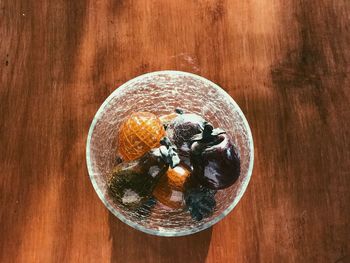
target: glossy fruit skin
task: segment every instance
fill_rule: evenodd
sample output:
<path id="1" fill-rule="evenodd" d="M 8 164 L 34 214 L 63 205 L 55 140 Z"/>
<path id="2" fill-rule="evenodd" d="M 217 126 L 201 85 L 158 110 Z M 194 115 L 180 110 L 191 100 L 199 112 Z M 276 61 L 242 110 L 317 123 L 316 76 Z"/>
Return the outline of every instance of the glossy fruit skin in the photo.
<path id="1" fill-rule="evenodd" d="M 162 204 L 170 208 L 177 209 L 182 207 L 184 198 L 183 197 L 183 192 L 173 188 L 173 187 L 168 184 L 168 181 L 166 176 L 162 176 L 155 188 L 153 192 L 153 195 L 156 199 L 158 201 Z"/>
<path id="2" fill-rule="evenodd" d="M 166 176 L 168 184 L 173 188 L 177 190 L 182 191 L 184 190 L 184 185 L 186 181 L 189 177 L 191 173 L 190 169 L 186 164 L 182 163 L 179 164 L 179 165 L 174 168 L 169 168 L 167 172 L 166 171 Z"/>
<path id="3" fill-rule="evenodd" d="M 124 120 L 119 129 L 118 136 L 118 140 L 117 147 L 118 153 L 123 160 L 123 161 L 127 161 L 134 160 L 140 157 L 150 150 L 160 145 L 159 142 L 161 138 L 165 136 L 165 130 L 162 123 L 157 116 L 149 112 L 134 112 Z"/>
<path id="4" fill-rule="evenodd" d="M 204 141 L 197 141 L 192 144 L 191 149 L 191 162 L 193 166 L 193 176 L 197 178 L 200 183 L 208 188 L 217 190 L 227 188 L 236 182 L 240 174 L 240 157 L 236 148 L 227 135 L 226 133 L 215 136 L 212 140 Z"/>
<path id="5" fill-rule="evenodd" d="M 139 159 L 119 164 L 113 170 L 108 182 L 108 187 L 111 197 L 118 203 L 130 208 L 136 208 L 140 206 L 145 202 L 151 198 L 153 190 L 161 176 L 165 174 L 169 166 L 161 156 L 159 149 L 159 148 L 151 150 Z"/>
<path id="6" fill-rule="evenodd" d="M 201 116 L 190 113 L 185 114 L 179 114 L 168 126 L 166 130 L 168 136 L 171 142 L 175 144 L 178 150 L 179 155 L 185 156 L 189 156 L 190 148 L 192 143 L 191 138 L 195 135 L 201 133 L 206 122 Z"/>
<path id="7" fill-rule="evenodd" d="M 153 192 L 154 197 L 160 202 L 166 206 L 173 208 L 179 208 L 183 206 L 183 199 L 184 185 L 191 172 L 188 167 L 184 164 L 180 164 L 174 168 L 169 168 L 165 175 L 161 177 L 155 188 Z"/>

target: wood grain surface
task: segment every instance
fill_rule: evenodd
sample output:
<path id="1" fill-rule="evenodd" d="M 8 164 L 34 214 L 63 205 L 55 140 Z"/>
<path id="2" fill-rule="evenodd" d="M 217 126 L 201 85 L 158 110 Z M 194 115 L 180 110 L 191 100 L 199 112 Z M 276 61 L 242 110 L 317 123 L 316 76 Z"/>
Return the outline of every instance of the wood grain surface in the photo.
<path id="1" fill-rule="evenodd" d="M 0 107 L 0 262 L 232 262 L 350 262 L 350 76 L 350 0 L 246 0 L 156 0 L 144 1 L 94 0 L 0 0 L 0 68 L 1 72 Z M 107 211 L 94 191 L 88 176 L 85 158 L 85 146 L 89 126 L 96 111 L 107 96 L 119 85 L 140 74 L 163 69 L 175 69 L 199 74 L 219 84 L 238 102 L 250 123 L 255 143 L 256 159 L 252 178 L 246 193 L 234 211 L 211 229 L 191 236 L 178 238 L 160 238 L 138 232 L 125 225 Z"/>

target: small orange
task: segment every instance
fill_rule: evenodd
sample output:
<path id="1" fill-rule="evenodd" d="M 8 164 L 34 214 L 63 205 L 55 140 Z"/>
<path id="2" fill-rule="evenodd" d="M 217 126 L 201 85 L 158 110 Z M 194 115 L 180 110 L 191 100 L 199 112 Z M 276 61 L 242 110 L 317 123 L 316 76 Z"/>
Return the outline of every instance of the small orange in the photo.
<path id="1" fill-rule="evenodd" d="M 191 172 L 190 171 L 185 165 L 181 164 L 172 169 L 170 168 L 169 168 L 166 174 L 168 180 L 168 184 L 173 188 L 177 190 L 183 191 L 184 189 L 184 184 L 186 180 L 189 176 Z"/>
<path id="2" fill-rule="evenodd" d="M 164 175 L 158 183 L 153 192 L 154 197 L 161 203 L 168 207 L 176 209 L 181 207 L 183 202 L 184 197 L 183 196 L 183 192 L 174 189 L 167 183 L 167 179 Z"/>
<path id="3" fill-rule="evenodd" d="M 165 135 L 165 130 L 162 123 L 157 116 L 151 113 L 147 112 L 134 112 L 129 117 L 124 120 L 120 127 L 118 137 L 118 147 L 117 145 L 118 152 L 124 161 L 134 160 L 140 157 L 153 148 L 160 146 L 160 141 Z"/>
<path id="4" fill-rule="evenodd" d="M 160 180 L 156 186 L 153 192 L 154 197 L 160 202 L 165 205 L 171 208 L 180 208 L 183 204 L 183 198 L 184 184 L 186 180 L 190 174 L 190 170 L 184 165 L 181 164 L 172 169 L 170 167 L 166 174 Z"/>

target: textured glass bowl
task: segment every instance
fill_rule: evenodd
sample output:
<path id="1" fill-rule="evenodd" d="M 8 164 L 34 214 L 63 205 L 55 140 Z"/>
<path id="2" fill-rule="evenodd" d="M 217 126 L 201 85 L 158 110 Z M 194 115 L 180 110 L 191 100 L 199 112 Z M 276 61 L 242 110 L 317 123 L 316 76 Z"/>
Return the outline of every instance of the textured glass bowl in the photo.
<path id="1" fill-rule="evenodd" d="M 206 79 L 193 74 L 177 71 L 160 71 L 139 76 L 127 82 L 114 91 L 104 102 L 96 114 L 92 122 L 87 139 L 86 154 L 88 170 L 94 189 L 106 207 L 120 220 L 134 228 L 150 234 L 162 236 L 182 236 L 201 231 L 213 225 L 226 216 L 237 204 L 245 191 L 251 177 L 254 156 L 252 135 L 248 123 L 239 107 L 229 95 L 217 85 Z M 160 115 L 174 112 L 174 108 L 182 108 L 185 112 L 198 113 L 216 126 L 223 128 L 238 147 L 241 158 L 241 175 L 234 185 L 226 189 L 218 191 L 215 197 L 217 204 L 216 208 L 212 216 L 201 221 L 196 221 L 192 219 L 187 211 L 181 209 L 172 210 L 157 203 L 148 216 L 141 212 L 130 211 L 113 202 L 108 194 L 106 182 L 106 176 L 111 170 L 114 164 L 116 156 L 116 146 L 119 124 L 131 113 L 137 111 L 148 111 Z"/>

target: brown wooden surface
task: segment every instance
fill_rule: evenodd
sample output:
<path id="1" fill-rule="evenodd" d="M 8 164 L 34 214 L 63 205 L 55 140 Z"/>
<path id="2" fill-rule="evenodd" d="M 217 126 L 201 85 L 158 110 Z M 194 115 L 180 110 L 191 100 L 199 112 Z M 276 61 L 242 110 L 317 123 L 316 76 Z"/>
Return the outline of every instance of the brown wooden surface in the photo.
<path id="1" fill-rule="evenodd" d="M 162 1 L 76 0 L 0 0 L 0 57 L 1 67 L 0 108 L 0 166 L 2 172 L 0 182 L 0 262 L 339 262 L 350 262 L 350 124 L 350 0 L 268 0 L 227 1 L 219 0 L 166 0 Z M 108 212 L 96 195 L 88 177 L 85 159 L 85 146 L 88 129 L 94 115 L 102 102 L 118 85 L 140 74 L 163 69 L 173 69 L 191 72 L 204 76 L 225 88 L 241 106 L 251 126 L 255 143 L 256 158 L 252 179 L 244 197 L 232 213 L 211 229 L 192 236 L 179 238 L 159 238 L 140 233 L 123 224 Z"/>

